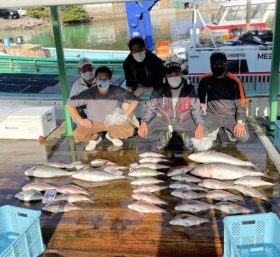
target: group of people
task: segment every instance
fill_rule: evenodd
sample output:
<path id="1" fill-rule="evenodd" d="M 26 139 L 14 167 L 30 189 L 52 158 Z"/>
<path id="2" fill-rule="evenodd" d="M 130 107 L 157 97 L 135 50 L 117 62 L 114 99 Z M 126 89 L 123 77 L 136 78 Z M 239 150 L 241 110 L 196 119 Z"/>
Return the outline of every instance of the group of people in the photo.
<path id="1" fill-rule="evenodd" d="M 134 135 L 136 129 L 139 136 L 149 138 L 156 139 L 157 149 L 163 149 L 167 144 L 171 134 L 176 131 L 181 137 L 186 147 L 190 146 L 190 138 L 202 139 L 210 134 L 213 140 L 222 127 L 232 141 L 247 141 L 250 137 L 246 121 L 246 99 L 243 86 L 239 79 L 227 71 L 227 56 L 221 52 L 214 52 L 210 58 L 210 64 L 211 72 L 202 77 L 196 90 L 189 80 L 183 77 L 182 65 L 179 59 L 173 57 L 167 58 L 164 62 L 154 54 L 145 48 L 145 41 L 138 36 L 130 40 L 128 45 L 130 52 L 123 64 L 127 89 L 111 84 L 112 72 L 107 66 L 102 66 L 95 69 L 91 61 L 87 58 L 82 58 L 78 66 L 81 77 L 73 84 L 67 106 L 71 116 L 77 125 L 73 134 L 76 141 L 86 143 L 85 151 L 93 151 L 101 141 L 103 132 L 108 140 L 112 142 L 114 146 L 123 146 L 122 140 Z M 134 114 L 142 94 L 148 92 L 152 94 L 140 121 L 140 126 L 135 119 Z M 113 122 L 108 123 L 108 117 L 114 117 Z"/>

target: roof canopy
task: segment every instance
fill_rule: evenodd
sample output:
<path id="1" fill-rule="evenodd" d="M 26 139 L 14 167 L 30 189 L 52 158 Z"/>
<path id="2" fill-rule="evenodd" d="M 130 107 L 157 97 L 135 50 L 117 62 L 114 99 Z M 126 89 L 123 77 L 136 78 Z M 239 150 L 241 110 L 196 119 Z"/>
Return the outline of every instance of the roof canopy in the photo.
<path id="1" fill-rule="evenodd" d="M 0 8 L 13 8 L 32 7 L 53 6 L 77 5 L 88 4 L 112 3 L 125 2 L 130 2 L 133 0 L 50 0 L 39 0 L 41 1 L 33 0 L 23 0 L 17 1 L 19 0 L 13 0 L 5 1 L 1 0 L 0 3 Z"/>

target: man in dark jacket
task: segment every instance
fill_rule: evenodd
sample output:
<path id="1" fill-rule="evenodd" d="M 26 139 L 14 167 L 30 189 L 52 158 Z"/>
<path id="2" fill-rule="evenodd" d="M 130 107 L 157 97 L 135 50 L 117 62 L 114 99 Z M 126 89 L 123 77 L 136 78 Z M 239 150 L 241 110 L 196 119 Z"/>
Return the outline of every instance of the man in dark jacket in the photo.
<path id="1" fill-rule="evenodd" d="M 201 112 L 199 100 L 192 85 L 187 80 L 182 77 L 181 64 L 174 62 L 166 63 L 166 75 L 165 75 L 167 82 L 160 88 L 153 91 L 151 99 L 141 120 L 140 126 L 138 130 L 138 134 L 141 138 L 147 136 L 153 139 L 158 139 L 157 149 L 159 150 L 166 146 L 168 142 L 166 135 L 170 132 L 176 131 L 184 134 L 184 142 L 187 147 L 190 146 L 190 138 L 194 137 L 197 139 L 202 139 L 204 135 L 204 120 Z"/>
<path id="2" fill-rule="evenodd" d="M 132 92 L 139 98 L 143 93 L 148 92 L 152 92 L 153 87 L 155 89 L 162 85 L 164 76 L 164 68 L 162 60 L 145 48 L 145 43 L 143 39 L 139 37 L 135 37 L 130 40 L 128 44 L 130 51 L 130 53 L 124 61 L 123 66 L 127 87 L 128 90 Z"/>

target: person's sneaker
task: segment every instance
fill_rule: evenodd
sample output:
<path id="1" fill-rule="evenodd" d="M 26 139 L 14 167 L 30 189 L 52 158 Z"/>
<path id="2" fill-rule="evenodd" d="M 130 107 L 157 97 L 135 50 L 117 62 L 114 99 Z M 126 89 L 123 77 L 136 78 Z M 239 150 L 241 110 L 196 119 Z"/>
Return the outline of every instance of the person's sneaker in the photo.
<path id="1" fill-rule="evenodd" d="M 91 151 L 95 149 L 98 143 L 100 143 L 102 139 L 100 136 L 97 140 L 89 140 L 89 143 L 86 145 L 85 150 L 87 151 Z"/>
<path id="2" fill-rule="evenodd" d="M 119 147 L 123 145 L 123 142 L 118 138 L 112 138 L 109 136 L 109 132 L 107 133 L 106 134 L 106 138 L 114 144 L 112 145 Z"/>
<path id="3" fill-rule="evenodd" d="M 233 134 L 232 134 L 230 130 L 229 132 L 229 130 L 225 128 L 224 131 L 227 135 L 230 141 L 234 142 L 237 141 Z"/>

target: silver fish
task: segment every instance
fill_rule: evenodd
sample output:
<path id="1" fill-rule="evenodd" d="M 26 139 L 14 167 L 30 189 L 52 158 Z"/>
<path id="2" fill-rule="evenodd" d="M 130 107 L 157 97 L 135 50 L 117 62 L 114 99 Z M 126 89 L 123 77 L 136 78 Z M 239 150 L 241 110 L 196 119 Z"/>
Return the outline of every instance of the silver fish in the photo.
<path id="1" fill-rule="evenodd" d="M 203 193 L 197 193 L 193 191 L 189 190 L 179 189 L 175 190 L 174 189 L 171 193 L 171 195 L 172 195 L 176 197 L 178 197 L 182 199 L 196 199 L 203 198 L 205 194 Z"/>
<path id="2" fill-rule="evenodd" d="M 225 163 L 233 165 L 242 166 L 244 166 L 256 168 L 256 167 L 253 163 L 246 161 L 241 160 L 230 155 L 224 153 L 218 152 L 211 150 L 207 150 L 209 151 L 203 151 L 191 154 L 187 157 L 191 160 L 202 163 Z"/>
<path id="3" fill-rule="evenodd" d="M 207 210 L 213 208 L 213 205 L 199 201 L 195 200 L 184 200 L 181 202 L 176 206 L 175 205 L 175 210 L 181 211 L 185 211 L 189 212 L 194 213 Z"/>
<path id="4" fill-rule="evenodd" d="M 205 179 L 197 185 L 200 185 L 198 186 L 204 187 L 210 189 L 232 189 L 233 186 L 228 184 L 225 182 L 214 179 Z"/>
<path id="5" fill-rule="evenodd" d="M 139 161 L 139 163 L 155 163 L 166 162 L 170 162 L 168 159 L 160 157 L 143 157 L 145 158 L 141 158 Z"/>
<path id="6" fill-rule="evenodd" d="M 136 200 L 142 201 L 154 204 L 161 204 L 165 205 L 169 204 L 165 201 L 161 199 L 155 195 L 149 192 L 139 192 L 141 193 L 136 193 L 132 194 L 132 198 L 134 198 Z"/>
<path id="7" fill-rule="evenodd" d="M 85 201 L 89 202 L 94 203 L 94 199 L 89 197 L 86 195 L 75 194 L 71 194 L 65 193 L 67 194 L 62 194 L 57 197 L 56 198 L 52 200 L 52 202 L 63 201 L 65 201 L 69 203 L 81 202 Z"/>
<path id="8" fill-rule="evenodd" d="M 92 167 L 99 168 L 103 166 L 104 165 L 108 165 L 108 164 L 112 165 L 116 165 L 116 163 L 110 161 L 110 160 L 99 158 L 100 159 L 95 159 L 90 162 L 90 164 Z"/>
<path id="9" fill-rule="evenodd" d="M 31 182 L 33 183 L 29 183 L 22 187 L 22 191 L 30 190 L 43 191 L 54 189 L 56 190 L 57 188 L 57 186 L 45 183 L 37 182 Z"/>
<path id="10" fill-rule="evenodd" d="M 145 213 L 165 213 L 167 212 L 163 209 L 151 203 L 149 203 L 142 201 L 134 201 L 134 202 L 128 205 L 128 208 L 138 212 L 142 214 Z"/>
<path id="11" fill-rule="evenodd" d="M 71 194 L 80 194 L 90 196 L 90 193 L 85 189 L 81 187 L 74 185 L 64 185 L 59 187 L 58 186 L 57 190 L 59 193 L 66 194 L 66 193 Z"/>
<path id="12" fill-rule="evenodd" d="M 147 168 L 139 168 L 132 170 L 128 175 L 130 176 L 137 177 L 154 176 L 163 175 L 166 173 L 160 172 L 158 170 Z"/>
<path id="13" fill-rule="evenodd" d="M 26 170 L 24 173 L 27 176 L 39 177 L 44 178 L 63 177 L 66 176 L 70 176 L 74 173 L 72 172 L 66 171 L 58 168 L 52 167 L 45 165 L 37 165 L 32 167 L 31 168 Z"/>
<path id="14" fill-rule="evenodd" d="M 161 185 L 159 185 L 151 184 L 153 185 L 144 185 L 136 187 L 133 191 L 133 193 L 146 192 L 155 192 L 163 190 L 169 187 Z"/>
<path id="15" fill-rule="evenodd" d="M 72 204 L 70 204 L 66 202 L 55 202 L 43 206 L 42 209 L 43 210 L 49 212 L 56 213 L 60 213 L 72 211 L 77 210 L 82 210 L 82 209 Z"/>
<path id="16" fill-rule="evenodd" d="M 239 196 L 223 190 L 210 190 L 212 191 L 208 191 L 205 195 L 207 198 L 216 200 L 221 201 L 233 201 L 237 200 L 240 201 L 244 201 L 244 199 L 243 198 Z"/>
<path id="17" fill-rule="evenodd" d="M 53 167 L 62 169 L 66 169 L 67 165 L 68 165 L 70 164 L 59 162 L 47 162 L 47 163 L 43 165 L 45 165 Z"/>
<path id="18" fill-rule="evenodd" d="M 118 170 L 118 166 L 106 166 L 104 167 L 103 165 L 102 169 L 103 171 L 119 176 L 123 175 L 123 170 L 122 172 L 119 168 Z"/>
<path id="19" fill-rule="evenodd" d="M 231 188 L 234 189 L 244 194 L 245 195 L 249 196 L 253 198 L 261 199 L 267 201 L 269 201 L 267 197 L 260 192 L 253 188 L 249 186 L 245 185 L 235 185 Z"/>
<path id="20" fill-rule="evenodd" d="M 147 163 L 142 163 L 137 165 L 136 168 L 148 168 L 160 170 L 161 169 L 169 169 L 170 167 L 169 165 L 157 163 L 145 162 Z"/>
<path id="21" fill-rule="evenodd" d="M 248 176 L 240 178 L 233 183 L 235 184 L 245 185 L 253 187 L 264 186 L 273 186 L 274 184 L 263 180 L 257 177 Z"/>
<path id="22" fill-rule="evenodd" d="M 199 225 L 201 224 L 210 222 L 209 219 L 206 219 L 198 217 L 193 215 L 187 214 L 178 214 L 180 215 L 176 215 L 173 219 L 169 221 L 169 224 L 174 225 L 182 226 L 186 227 L 190 227 L 195 225 Z"/>
<path id="23" fill-rule="evenodd" d="M 178 181 L 174 182 L 169 185 L 169 188 L 176 189 L 184 189 L 193 190 L 208 191 L 208 190 L 204 188 L 194 184 L 186 182 Z"/>
<path id="24" fill-rule="evenodd" d="M 158 184 L 165 181 L 161 180 L 160 180 L 153 177 L 139 177 L 131 181 L 131 184 L 134 185 L 143 185 Z"/>
<path id="25" fill-rule="evenodd" d="M 79 161 L 76 161 L 71 163 L 67 165 L 66 164 L 66 169 L 71 170 L 73 169 L 78 170 L 84 169 L 89 167 L 89 165 L 87 164 L 83 164 L 83 163 Z"/>
<path id="26" fill-rule="evenodd" d="M 109 180 L 122 179 L 126 177 L 122 176 L 118 176 L 104 171 L 100 169 L 87 169 L 79 171 L 78 171 L 73 174 L 72 176 L 73 178 L 88 181 L 104 181 Z"/>
<path id="27" fill-rule="evenodd" d="M 229 202 L 220 202 L 215 204 L 214 203 L 214 208 L 217 210 L 221 211 L 225 213 L 233 214 L 237 214 L 241 213 L 244 214 L 248 214 L 252 212 L 251 210 L 242 206 Z"/>
<path id="28" fill-rule="evenodd" d="M 166 156 L 162 154 L 155 152 L 146 152 L 139 154 L 140 159 L 141 158 L 150 157 L 154 157 L 165 158 Z"/>
<path id="29" fill-rule="evenodd" d="M 180 166 L 182 167 L 177 167 L 171 168 L 169 172 L 168 171 L 167 176 L 171 177 L 174 176 L 188 173 L 188 172 L 194 168 L 195 167 L 189 166 Z"/>
<path id="30" fill-rule="evenodd" d="M 25 190 L 27 191 L 22 191 L 16 194 L 15 197 L 23 201 L 31 201 L 42 200 L 43 196 L 39 191 L 33 190 Z"/>
<path id="31" fill-rule="evenodd" d="M 206 164 L 200 165 L 196 167 L 192 170 L 189 172 L 193 175 L 201 177 L 218 179 L 221 180 L 233 180 L 241 177 L 248 176 L 260 176 L 267 177 L 264 173 L 256 171 L 249 170 L 241 167 L 229 164 L 217 163 L 209 163 L 211 164 Z"/>
<path id="32" fill-rule="evenodd" d="M 202 181 L 202 180 L 193 176 L 186 174 L 181 174 L 183 175 L 179 175 L 173 176 L 171 178 L 172 180 L 181 181 L 189 182 L 190 183 L 197 183 Z"/>

